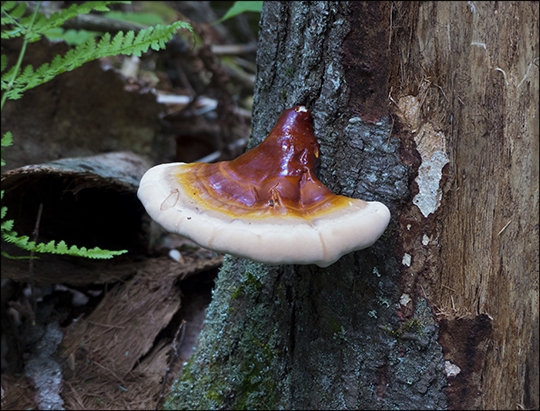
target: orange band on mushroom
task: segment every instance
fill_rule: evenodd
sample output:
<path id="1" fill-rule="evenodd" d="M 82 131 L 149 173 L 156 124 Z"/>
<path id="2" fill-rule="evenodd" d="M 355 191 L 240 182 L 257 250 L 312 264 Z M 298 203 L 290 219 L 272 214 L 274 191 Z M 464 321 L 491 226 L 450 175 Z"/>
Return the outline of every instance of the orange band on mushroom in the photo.
<path id="1" fill-rule="evenodd" d="M 299 111 L 297 106 L 284 112 L 267 138 L 257 147 L 240 156 L 236 160 L 212 164 L 200 163 L 178 166 L 173 175 L 174 181 L 184 187 L 186 194 L 206 208 L 225 213 L 233 217 L 265 218 L 278 216 L 307 218 L 348 206 L 349 198 L 335 195 L 318 180 L 315 175 L 320 163 L 319 154 L 319 144 L 314 137 L 311 114 L 307 111 Z"/>

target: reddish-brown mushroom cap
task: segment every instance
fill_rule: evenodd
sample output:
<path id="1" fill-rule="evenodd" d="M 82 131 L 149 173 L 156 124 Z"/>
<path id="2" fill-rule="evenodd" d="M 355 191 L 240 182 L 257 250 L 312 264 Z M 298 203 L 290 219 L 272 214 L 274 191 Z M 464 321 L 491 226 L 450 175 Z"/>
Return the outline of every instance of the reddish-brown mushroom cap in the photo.
<path id="1" fill-rule="evenodd" d="M 270 264 L 317 264 L 324 267 L 336 261 L 344 254 L 370 246 L 380 237 L 389 222 L 390 214 L 386 206 L 377 202 L 367 202 L 333 194 L 315 176 L 320 163 L 318 143 L 314 136 L 311 115 L 304 106 L 297 106 L 284 112 L 267 138 L 257 147 L 233 160 L 213 164 L 199 163 L 179 163 L 163 164 L 152 168 L 142 177 L 138 195 L 150 216 L 167 230 L 186 236 L 204 247 Z"/>

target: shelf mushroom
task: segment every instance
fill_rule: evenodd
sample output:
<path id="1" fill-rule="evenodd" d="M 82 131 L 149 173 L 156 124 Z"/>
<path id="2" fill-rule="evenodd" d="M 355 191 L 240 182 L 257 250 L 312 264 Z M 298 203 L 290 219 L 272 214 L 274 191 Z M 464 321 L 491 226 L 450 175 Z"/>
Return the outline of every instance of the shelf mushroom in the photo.
<path id="1" fill-rule="evenodd" d="M 232 160 L 215 163 L 174 163 L 158 165 L 147 171 L 140 183 L 138 196 L 151 217 L 168 231 L 180 234 L 211 250 L 236 255 L 267 264 L 316 264 L 322 267 L 329 266 L 345 254 L 371 246 L 383 233 L 391 218 L 387 207 L 379 202 L 367 202 L 334 194 L 319 181 L 315 174 L 320 164 L 319 145 L 314 135 L 311 115 L 304 106 L 297 106 L 283 112 L 269 136 L 257 147 Z"/>

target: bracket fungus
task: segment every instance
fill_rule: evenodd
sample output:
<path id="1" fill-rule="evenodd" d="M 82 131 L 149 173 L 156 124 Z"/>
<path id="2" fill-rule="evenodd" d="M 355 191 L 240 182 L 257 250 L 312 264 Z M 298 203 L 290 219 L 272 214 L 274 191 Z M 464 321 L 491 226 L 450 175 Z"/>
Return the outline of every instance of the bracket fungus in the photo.
<path id="1" fill-rule="evenodd" d="M 314 135 L 311 115 L 304 106 L 297 106 L 283 112 L 269 136 L 257 147 L 232 160 L 215 163 L 174 163 L 158 165 L 148 170 L 141 180 L 138 196 L 151 217 L 168 231 L 180 234 L 206 248 L 247 258 L 267 264 L 316 264 L 322 267 L 329 266 L 347 253 L 369 247 L 382 235 L 390 220 L 390 211 L 380 202 L 367 202 L 334 194 L 319 181 L 315 175 L 320 164 L 319 145 Z"/>

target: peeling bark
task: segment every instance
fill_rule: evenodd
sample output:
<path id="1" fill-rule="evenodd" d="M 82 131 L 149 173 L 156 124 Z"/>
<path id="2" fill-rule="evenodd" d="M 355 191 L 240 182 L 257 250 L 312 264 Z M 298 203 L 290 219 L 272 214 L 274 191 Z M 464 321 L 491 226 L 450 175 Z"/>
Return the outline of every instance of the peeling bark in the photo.
<path id="1" fill-rule="evenodd" d="M 440 339 L 447 361 L 458 366 L 463 372 L 449 378 L 449 408 L 511 409 L 518 407 L 531 409 L 539 407 L 538 380 L 538 255 L 539 192 L 538 75 L 539 59 L 538 4 L 533 2 L 476 3 L 470 2 L 428 2 L 424 3 L 395 3 L 392 42 L 397 48 L 389 82 L 395 107 L 396 133 L 404 142 L 402 158 L 417 161 L 420 153 L 421 167 L 412 185 L 413 205 L 425 186 L 441 199 L 426 215 L 414 205 L 400 215 L 401 252 L 411 255 L 411 265 L 403 267 L 403 288 L 406 293 L 425 295 L 444 320 Z M 433 156 L 437 142 L 442 140 L 448 161 L 439 175 L 433 167 L 422 175 L 421 169 Z M 481 333 L 474 324 L 483 324 Z"/>

